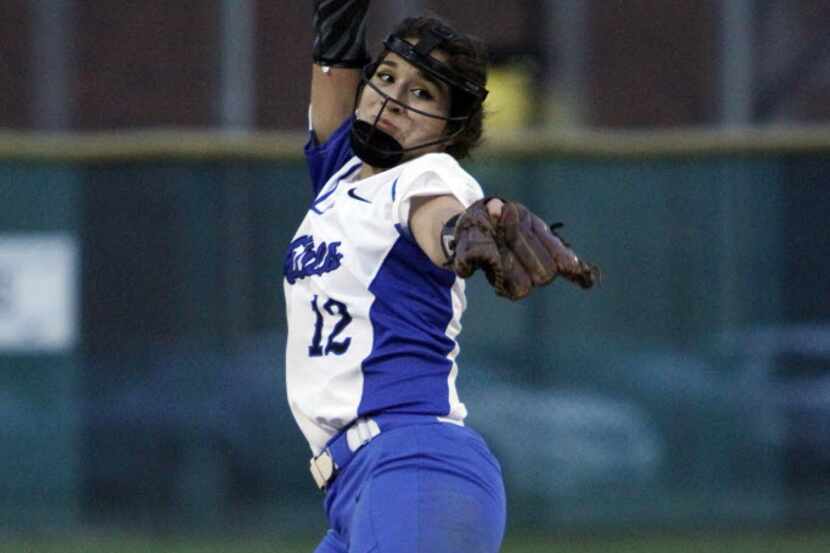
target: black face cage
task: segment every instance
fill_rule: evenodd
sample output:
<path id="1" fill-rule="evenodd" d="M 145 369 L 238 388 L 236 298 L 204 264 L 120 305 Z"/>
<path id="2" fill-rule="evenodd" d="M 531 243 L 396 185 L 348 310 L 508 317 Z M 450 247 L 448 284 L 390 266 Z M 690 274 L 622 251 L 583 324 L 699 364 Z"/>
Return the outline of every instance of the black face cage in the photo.
<path id="1" fill-rule="evenodd" d="M 483 86 L 459 74 L 449 66 L 433 57 L 429 54 L 445 42 L 456 39 L 457 35 L 446 29 L 432 30 L 414 46 L 396 35 L 390 35 L 384 42 L 387 51 L 396 53 L 410 63 L 448 85 L 451 92 L 451 113 L 461 101 L 470 105 L 467 114 L 444 116 L 426 112 L 410 106 L 391 97 L 381 91 L 371 80 L 379 64 L 374 63 L 366 67 L 363 73 L 361 85 L 355 100 L 356 105 L 365 87 L 369 87 L 383 99 L 383 103 L 372 123 L 358 120 L 353 125 L 351 136 L 352 147 L 358 157 L 370 165 L 384 169 L 393 167 L 401 161 L 405 154 L 438 144 L 446 143 L 455 139 L 465 131 L 471 118 L 480 110 L 488 92 Z M 393 137 L 376 126 L 390 102 L 406 110 L 428 117 L 446 121 L 449 129 L 454 129 L 438 138 L 421 144 L 405 148 Z"/>

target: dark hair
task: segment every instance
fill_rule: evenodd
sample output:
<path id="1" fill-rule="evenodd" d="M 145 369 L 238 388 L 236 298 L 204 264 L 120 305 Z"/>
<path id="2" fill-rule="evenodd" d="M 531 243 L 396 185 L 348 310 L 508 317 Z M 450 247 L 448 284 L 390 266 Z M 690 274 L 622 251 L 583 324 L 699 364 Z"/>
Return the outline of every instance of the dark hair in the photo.
<path id="1" fill-rule="evenodd" d="M 448 55 L 447 65 L 460 75 L 485 87 L 487 78 L 487 52 L 485 44 L 475 37 L 458 32 L 445 21 L 434 15 L 406 18 L 393 29 L 392 33 L 405 39 L 420 39 L 428 35 L 433 30 L 440 30 L 442 35 L 451 35 L 455 38 L 442 44 L 439 49 Z M 482 101 L 454 87 L 450 87 L 450 117 L 471 115 L 468 121 L 448 122 L 447 134 L 456 133 L 464 125 L 464 129 L 447 147 L 445 151 L 457 159 L 462 159 L 468 156 L 469 152 L 481 142 L 484 116 Z M 376 63 L 380 62 L 388 51 L 382 51 Z"/>

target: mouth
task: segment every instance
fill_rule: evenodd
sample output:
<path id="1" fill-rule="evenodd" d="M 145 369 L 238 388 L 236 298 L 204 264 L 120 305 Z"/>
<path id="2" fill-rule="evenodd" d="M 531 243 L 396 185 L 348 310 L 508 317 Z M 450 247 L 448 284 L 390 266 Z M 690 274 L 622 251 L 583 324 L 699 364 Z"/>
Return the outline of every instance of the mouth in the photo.
<path id="1" fill-rule="evenodd" d="M 385 118 L 381 118 L 377 123 L 377 127 L 381 129 L 390 135 L 394 135 L 398 131 L 398 127 Z"/>

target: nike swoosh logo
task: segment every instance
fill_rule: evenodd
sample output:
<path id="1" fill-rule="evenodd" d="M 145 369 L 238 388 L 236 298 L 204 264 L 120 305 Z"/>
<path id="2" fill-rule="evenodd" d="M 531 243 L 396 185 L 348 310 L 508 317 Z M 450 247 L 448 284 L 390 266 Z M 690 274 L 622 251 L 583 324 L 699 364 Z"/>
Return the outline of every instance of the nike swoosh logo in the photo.
<path id="1" fill-rule="evenodd" d="M 357 188 L 356 187 L 348 190 L 348 196 L 349 196 L 354 199 L 360 201 L 367 203 L 372 203 L 372 202 L 360 196 L 358 196 L 356 192 Z"/>

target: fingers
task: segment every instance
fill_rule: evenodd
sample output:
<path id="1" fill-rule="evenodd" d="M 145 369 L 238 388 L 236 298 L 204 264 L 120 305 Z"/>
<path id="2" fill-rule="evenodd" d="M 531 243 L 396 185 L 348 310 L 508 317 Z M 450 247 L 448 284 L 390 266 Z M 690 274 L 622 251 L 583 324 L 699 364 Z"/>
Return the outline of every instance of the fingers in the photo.
<path id="1" fill-rule="evenodd" d="M 570 279 L 584 289 L 589 289 L 601 280 L 601 273 L 598 267 L 580 261 L 581 269 L 579 273 Z"/>
<path id="2" fill-rule="evenodd" d="M 546 223 L 534 215 L 534 225 L 538 235 L 543 237 L 541 241 L 545 244 L 546 249 L 555 261 L 557 273 L 586 289 L 592 287 L 598 279 L 599 273 L 597 268 L 582 261 L 564 241 L 547 227 Z"/>
<path id="3" fill-rule="evenodd" d="M 499 252 L 491 231 L 488 229 L 466 224 L 462 221 L 459 225 L 463 228 L 463 232 L 456 236 L 456 247 L 453 265 L 453 271 L 463 278 L 468 278 L 479 268 L 483 268 L 488 276 L 488 280 L 501 282 L 503 273 Z"/>
<path id="4" fill-rule="evenodd" d="M 545 222 L 522 205 L 514 202 L 506 202 L 502 208 L 502 218 L 500 222 L 503 229 L 506 246 L 514 254 L 515 262 L 521 264 L 533 286 L 541 286 L 551 283 L 558 274 L 586 289 L 591 287 L 599 280 L 599 269 L 582 261 L 560 237 L 551 230 Z M 516 266 L 509 269 L 505 267 L 505 273 L 510 276 L 507 280 L 518 280 L 515 276 L 520 272 Z"/>
<path id="5" fill-rule="evenodd" d="M 497 198 L 479 200 L 469 207 L 458 221 L 455 235 L 456 247 L 452 270 L 462 278 L 470 277 L 477 269 L 483 269 L 489 282 L 495 289 L 498 295 L 518 300 L 528 296 L 533 288 L 549 284 L 560 274 L 583 288 L 591 288 L 599 277 L 598 269 L 580 260 L 567 244 L 548 228 L 546 223 L 520 203 L 503 201 Z"/>
<path id="6" fill-rule="evenodd" d="M 497 294 L 515 301 L 520 300 L 528 296 L 534 286 L 531 278 L 512 252 L 508 250 L 502 255 L 502 262 L 505 275 L 510 275 L 510 278 L 505 279 L 502 287 L 496 287 Z"/>
<path id="7" fill-rule="evenodd" d="M 501 260 L 498 254 L 498 250 L 493 246 L 492 241 L 484 240 L 468 240 L 462 247 L 462 251 L 456 250 L 455 260 L 452 267 L 454 272 L 463 278 L 467 278 L 473 274 L 478 268 L 484 268 L 489 280 L 501 281 L 501 276 L 503 272 Z"/>
<path id="8" fill-rule="evenodd" d="M 499 198 L 491 198 L 487 204 L 487 208 L 489 215 L 497 221 L 501 218 L 504 202 Z"/>
<path id="9" fill-rule="evenodd" d="M 526 208 L 520 204 L 509 202 L 503 208 L 502 224 L 505 232 L 505 241 L 508 248 L 525 270 L 534 286 L 540 286 L 550 283 L 555 277 L 557 273 L 557 266 L 555 258 L 551 254 L 548 247 L 543 243 L 544 234 L 539 231 L 537 218 Z"/>

